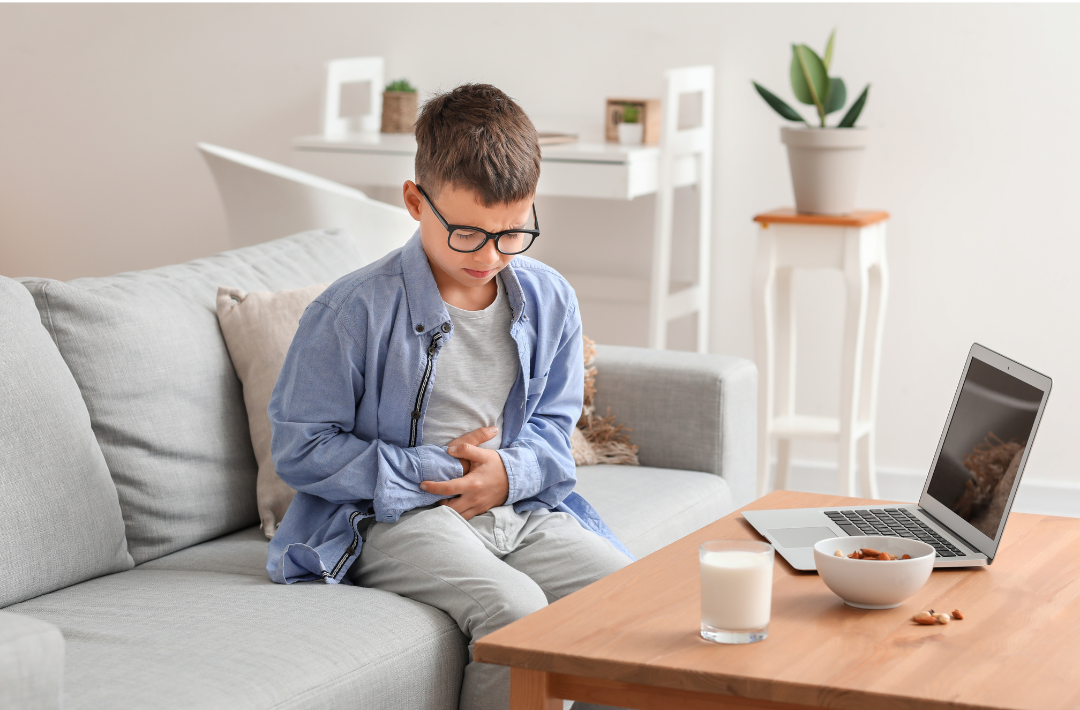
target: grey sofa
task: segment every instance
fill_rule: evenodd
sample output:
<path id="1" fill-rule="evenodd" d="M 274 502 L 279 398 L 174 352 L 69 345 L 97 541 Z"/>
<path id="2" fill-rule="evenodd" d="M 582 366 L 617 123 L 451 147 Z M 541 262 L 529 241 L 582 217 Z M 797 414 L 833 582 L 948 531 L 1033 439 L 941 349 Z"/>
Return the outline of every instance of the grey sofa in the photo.
<path id="1" fill-rule="evenodd" d="M 449 617 L 434 608 L 386 592 L 320 582 L 284 586 L 271 583 L 265 571 L 267 542 L 257 525 L 256 471 L 242 395 L 217 323 L 214 303 L 218 285 L 272 291 L 331 280 L 365 263 L 349 235 L 331 230 L 310 232 L 176 266 L 70 282 L 0 277 L 0 633 L 0 707 L 5 708 L 305 708 L 456 709 L 460 675 L 467 659 L 467 641 Z M 597 359 L 600 412 L 610 407 L 641 447 L 642 467 L 602 466 L 579 468 L 579 488 L 636 556 L 646 555 L 749 501 L 753 495 L 756 370 L 746 359 L 602 346 Z"/>

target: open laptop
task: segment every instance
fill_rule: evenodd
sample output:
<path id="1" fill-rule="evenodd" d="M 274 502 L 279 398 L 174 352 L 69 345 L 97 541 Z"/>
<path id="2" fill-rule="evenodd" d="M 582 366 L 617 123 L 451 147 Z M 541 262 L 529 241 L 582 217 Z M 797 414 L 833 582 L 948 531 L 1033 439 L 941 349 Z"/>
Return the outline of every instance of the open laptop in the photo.
<path id="1" fill-rule="evenodd" d="M 933 545 L 937 552 L 936 567 L 985 566 L 993 561 L 1051 389 L 1051 379 L 976 343 L 972 345 L 918 504 L 750 511 L 742 516 L 797 570 L 816 570 L 812 546 L 820 540 L 848 535 L 882 535 L 917 539 Z"/>

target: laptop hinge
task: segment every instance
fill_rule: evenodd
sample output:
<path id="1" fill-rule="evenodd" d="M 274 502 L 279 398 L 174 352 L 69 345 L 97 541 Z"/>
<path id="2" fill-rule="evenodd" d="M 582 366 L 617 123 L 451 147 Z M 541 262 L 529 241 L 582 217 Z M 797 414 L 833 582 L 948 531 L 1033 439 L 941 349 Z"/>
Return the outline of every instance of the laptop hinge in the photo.
<path id="1" fill-rule="evenodd" d="M 983 555 L 988 559 L 988 564 L 992 564 L 993 558 L 980 551 L 963 537 L 928 512 L 924 507 L 916 505 L 917 510 L 938 525 L 963 544 L 968 550 L 970 555 Z"/>

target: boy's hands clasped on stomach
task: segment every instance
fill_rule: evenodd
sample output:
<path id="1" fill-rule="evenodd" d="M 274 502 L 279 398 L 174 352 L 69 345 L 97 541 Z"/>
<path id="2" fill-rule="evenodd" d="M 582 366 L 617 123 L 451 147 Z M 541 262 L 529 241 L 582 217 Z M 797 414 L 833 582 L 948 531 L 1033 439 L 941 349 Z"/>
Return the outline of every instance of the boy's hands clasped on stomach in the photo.
<path id="1" fill-rule="evenodd" d="M 423 482 L 419 485 L 424 491 L 438 495 L 457 496 L 442 500 L 440 504 L 450 506 L 467 520 L 505 503 L 509 492 L 509 484 L 506 470 L 501 458 L 496 450 L 480 448 L 478 445 L 493 438 L 499 433 L 496 427 L 484 427 L 451 441 L 448 446 L 448 453 L 461 461 L 464 473 L 461 478 L 439 482 Z"/>
<path id="2" fill-rule="evenodd" d="M 466 444 L 472 445 L 477 447 L 495 438 L 500 433 L 497 427 L 492 426 L 490 427 L 482 427 L 454 439 L 447 444 L 448 449 L 459 445 Z M 469 473 L 471 462 L 458 456 L 463 468 L 463 474 Z"/>

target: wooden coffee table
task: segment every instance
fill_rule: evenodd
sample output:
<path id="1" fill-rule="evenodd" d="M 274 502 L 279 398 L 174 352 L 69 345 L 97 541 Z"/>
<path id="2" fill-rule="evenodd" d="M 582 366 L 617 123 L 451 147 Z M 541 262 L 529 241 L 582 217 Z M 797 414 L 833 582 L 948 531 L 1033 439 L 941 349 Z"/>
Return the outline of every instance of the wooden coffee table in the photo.
<path id="1" fill-rule="evenodd" d="M 477 661 L 512 666 L 512 710 L 562 710 L 561 698 L 649 710 L 843 708 L 853 710 L 951 710 L 981 708 L 1047 710 L 1080 708 L 1080 519 L 1012 514 L 997 560 L 991 567 L 936 570 L 925 587 L 896 610 L 866 611 L 845 606 L 813 573 L 797 573 L 777 554 L 769 639 L 747 646 L 715 645 L 700 638 L 698 545 L 711 539 L 760 539 L 737 511 L 592 585 L 477 641 L 473 650 Z M 882 501 L 779 491 L 761 499 L 745 509 L 871 505 Z M 913 612 L 930 609 L 947 612 L 959 608 L 966 617 L 945 626 L 918 626 L 910 620 Z"/>

